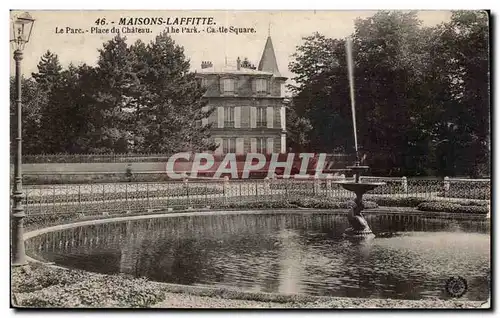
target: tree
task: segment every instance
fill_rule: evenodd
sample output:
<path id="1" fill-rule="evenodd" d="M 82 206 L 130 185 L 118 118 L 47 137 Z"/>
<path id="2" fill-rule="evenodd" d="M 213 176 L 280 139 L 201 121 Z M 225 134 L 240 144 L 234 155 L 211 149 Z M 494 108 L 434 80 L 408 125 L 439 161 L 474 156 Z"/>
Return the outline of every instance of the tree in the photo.
<path id="1" fill-rule="evenodd" d="M 345 40 L 329 39 L 320 34 L 316 33 L 311 36 L 304 38 L 304 44 L 298 47 L 294 55 L 295 59 L 290 65 L 290 70 L 298 75 L 293 80 L 297 83 L 289 87 L 293 94 L 293 107 L 298 117 L 308 118 L 314 129 L 309 132 L 310 150 L 317 152 L 352 151 L 354 147 L 354 141 L 349 98 L 349 92 L 347 82 L 347 72 L 345 46 Z"/>
<path id="2" fill-rule="evenodd" d="M 488 101 L 489 96 L 488 69 L 488 36 L 487 17 L 483 12 L 454 12 L 451 21 L 432 28 L 422 27 L 415 12 L 396 12 L 382 11 L 366 19 L 357 19 L 352 37 L 355 69 L 354 74 L 358 142 L 371 163 L 385 168 L 384 173 L 409 174 L 425 174 L 438 172 L 444 174 L 472 174 L 478 162 L 484 166 L 488 156 Z M 293 107 L 297 115 L 309 119 L 315 129 L 309 132 L 310 146 L 313 151 L 332 151 L 336 149 L 351 152 L 354 147 L 347 70 L 345 59 L 345 41 L 341 39 L 329 39 L 317 33 L 305 38 L 294 55 L 295 59 L 290 65 L 290 70 L 296 74 L 295 83 L 291 88 L 294 94 Z"/>
<path id="3" fill-rule="evenodd" d="M 32 73 L 32 76 L 35 80 L 40 86 L 40 88 L 46 91 L 50 91 L 51 87 L 59 80 L 60 74 L 62 70 L 62 66 L 61 66 L 57 55 L 53 53 L 48 50 L 41 58 L 37 66 L 38 69 L 38 73 Z"/>
<path id="4" fill-rule="evenodd" d="M 309 133 L 313 128 L 308 118 L 298 116 L 295 109 L 289 104 L 286 108 L 287 138 L 287 145 L 292 148 L 296 152 L 302 152 L 309 148 Z"/>
<path id="5" fill-rule="evenodd" d="M 489 29 L 487 13 L 482 11 L 457 11 L 452 14 L 451 21 L 441 27 L 441 43 L 447 50 L 447 54 L 450 58 L 447 66 L 449 74 L 449 85 L 453 95 L 454 105 L 447 112 L 448 116 L 447 120 L 455 130 L 451 141 L 443 145 L 453 149 L 458 155 L 454 157 L 449 156 L 448 160 L 453 162 L 453 166 L 458 170 L 470 175 L 489 174 L 490 152 L 489 138 L 490 130 L 490 84 L 489 79 L 490 75 L 489 64 Z"/>
<path id="6" fill-rule="evenodd" d="M 42 117 L 41 110 L 47 102 L 47 95 L 45 91 L 41 89 L 38 83 L 32 79 L 23 77 L 21 80 L 22 96 L 22 128 L 23 144 L 22 142 L 23 153 L 33 154 L 44 152 L 43 140 L 44 142 L 44 135 L 41 131 L 40 128 Z M 15 77 L 10 77 L 10 112 L 11 116 L 10 135 L 11 147 L 15 147 L 15 139 L 17 135 L 17 128 L 16 115 L 17 107 L 16 102 L 17 98 Z"/>
<path id="7" fill-rule="evenodd" d="M 30 130 L 24 147 L 29 147 L 29 152 L 44 152 L 48 153 L 61 152 L 77 153 L 88 152 L 167 152 L 213 150 L 215 145 L 210 139 L 210 125 L 201 126 L 202 119 L 206 118 L 215 110 L 207 108 L 203 98 L 204 90 L 189 69 L 189 62 L 184 55 L 183 48 L 175 44 L 166 33 L 161 33 L 149 45 L 139 41 L 130 46 L 126 43 L 126 38 L 119 35 L 104 44 L 95 67 L 84 65 L 77 66 L 71 65 L 64 71 L 60 65 L 57 56 L 49 51 L 42 57 L 38 67 L 38 73 L 33 73 L 33 80 L 24 80 L 26 117 L 25 129 Z M 14 97 L 11 91 L 11 109 L 13 106 Z"/>
<path id="8" fill-rule="evenodd" d="M 118 152 L 122 153 L 130 151 L 131 145 L 133 142 L 131 131 L 133 131 L 133 112 L 137 110 L 137 92 L 143 89 L 135 71 L 136 57 L 131 51 L 126 42 L 126 38 L 118 35 L 111 40 L 105 43 L 99 53 L 100 53 L 96 69 L 96 79 L 99 84 L 95 93 L 94 107 L 99 116 L 94 118 L 93 124 L 95 129 L 94 150 L 100 152 Z"/>
<path id="9" fill-rule="evenodd" d="M 142 151 L 155 152 L 169 152 L 209 150 L 214 150 L 216 145 L 209 139 L 210 126 L 201 126 L 201 120 L 208 117 L 214 109 L 206 109 L 207 102 L 203 100 L 204 90 L 195 78 L 194 74 L 189 72 L 189 61 L 185 58 L 183 48 L 177 45 L 164 31 L 146 46 L 141 43 L 137 43 L 131 48 L 136 55 L 137 60 L 141 61 L 136 73 L 142 86 L 142 91 L 146 93 L 140 98 L 139 109 L 136 118 L 137 122 L 141 123 L 137 138 L 139 142 L 136 147 Z"/>
<path id="10" fill-rule="evenodd" d="M 52 87 L 49 97 L 49 105 L 42 118 L 50 118 L 50 120 L 44 120 L 41 125 L 41 129 L 47 137 L 44 147 L 48 153 L 57 153 L 61 152 L 70 153 L 95 152 L 94 145 L 96 141 L 96 132 L 95 128 L 96 118 L 100 118 L 100 114 L 96 112 L 92 105 L 94 105 L 94 96 L 96 81 L 95 70 L 91 67 L 84 64 L 77 67 L 70 64 L 67 70 L 61 72 L 60 79 Z"/>
<path id="11" fill-rule="evenodd" d="M 47 152 L 45 145 L 53 136 L 44 133 L 42 127 L 43 123 L 52 122 L 52 117 L 46 117 L 47 112 L 50 111 L 51 104 L 49 98 L 52 88 L 59 82 L 62 68 L 59 62 L 58 56 L 48 50 L 41 58 L 37 66 L 39 73 L 32 73 L 32 79 L 22 79 L 23 107 L 23 150 L 27 153 L 34 154 Z M 15 87 L 12 79 L 11 84 L 11 106 L 14 99 L 13 94 Z"/>

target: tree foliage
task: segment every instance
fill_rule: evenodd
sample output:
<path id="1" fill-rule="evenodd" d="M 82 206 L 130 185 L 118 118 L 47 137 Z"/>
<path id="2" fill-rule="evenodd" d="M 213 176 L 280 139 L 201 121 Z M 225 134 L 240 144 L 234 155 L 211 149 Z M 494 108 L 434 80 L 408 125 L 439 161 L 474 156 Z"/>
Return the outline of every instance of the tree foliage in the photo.
<path id="1" fill-rule="evenodd" d="M 150 152 L 172 152 L 192 150 L 213 150 L 215 145 L 210 141 L 209 126 L 201 126 L 201 120 L 209 116 L 213 110 L 206 110 L 203 98 L 204 90 L 189 70 L 189 61 L 185 58 L 183 48 L 177 45 L 166 33 L 162 33 L 148 44 L 138 41 L 131 45 L 127 44 L 126 38 L 117 36 L 102 45 L 96 66 L 82 65 L 69 65 L 65 70 L 61 67 L 57 55 L 49 51 L 42 56 L 38 66 L 38 72 L 32 74 L 32 79 L 23 79 L 23 124 L 24 152 L 33 154 L 65 152 L 69 153 Z M 15 109 L 15 85 L 11 85 L 11 114 Z"/>
<path id="2" fill-rule="evenodd" d="M 485 12 L 469 11 L 453 12 L 450 21 L 433 27 L 423 27 L 415 12 L 399 12 L 381 11 L 369 18 L 356 20 L 352 36 L 353 46 L 356 118 L 358 141 L 372 166 L 385 168 L 382 172 L 392 174 L 417 174 L 476 175 L 483 173 L 489 162 L 489 36 L 488 18 Z M 354 151 L 353 128 L 344 39 L 331 39 L 317 33 L 303 39 L 303 44 L 298 47 L 289 69 L 296 74 L 292 88 L 294 111 L 309 120 L 314 129 L 309 132 L 305 147 L 313 151 Z"/>

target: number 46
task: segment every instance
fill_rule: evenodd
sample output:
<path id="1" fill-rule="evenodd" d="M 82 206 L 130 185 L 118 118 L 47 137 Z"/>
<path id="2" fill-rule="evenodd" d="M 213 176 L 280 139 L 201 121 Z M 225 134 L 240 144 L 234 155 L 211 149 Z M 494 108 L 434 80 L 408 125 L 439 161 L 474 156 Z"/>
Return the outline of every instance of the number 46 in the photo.
<path id="1" fill-rule="evenodd" d="M 105 18 L 98 18 L 95 22 L 96 25 L 105 25 L 106 21 Z"/>

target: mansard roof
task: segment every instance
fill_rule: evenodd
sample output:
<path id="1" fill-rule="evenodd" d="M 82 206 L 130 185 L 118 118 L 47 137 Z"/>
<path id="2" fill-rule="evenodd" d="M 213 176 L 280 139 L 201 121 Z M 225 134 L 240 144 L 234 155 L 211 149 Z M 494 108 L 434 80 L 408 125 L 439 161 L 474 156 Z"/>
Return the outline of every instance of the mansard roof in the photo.
<path id="1" fill-rule="evenodd" d="M 219 74 L 236 75 L 253 75 L 268 76 L 270 77 L 274 75 L 270 72 L 266 72 L 247 68 L 240 67 L 239 70 L 237 67 L 230 65 L 226 65 L 222 67 L 210 67 L 195 71 L 199 74 L 216 74 L 221 75 Z"/>

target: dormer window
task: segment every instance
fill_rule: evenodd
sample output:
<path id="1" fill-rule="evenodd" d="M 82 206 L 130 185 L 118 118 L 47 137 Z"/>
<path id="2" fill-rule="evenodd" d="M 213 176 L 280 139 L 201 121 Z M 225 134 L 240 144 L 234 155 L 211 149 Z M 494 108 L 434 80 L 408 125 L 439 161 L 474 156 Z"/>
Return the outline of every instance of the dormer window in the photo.
<path id="1" fill-rule="evenodd" d="M 256 79 L 256 93 L 261 94 L 267 94 L 268 90 L 268 80 L 266 79 Z"/>
<path id="2" fill-rule="evenodd" d="M 203 88 L 207 88 L 209 86 L 209 82 L 208 78 L 202 78 L 201 85 Z"/>
<path id="3" fill-rule="evenodd" d="M 228 78 L 224 79 L 223 80 L 223 93 L 230 93 L 228 94 L 234 93 L 235 89 L 235 83 L 234 79 Z"/>

